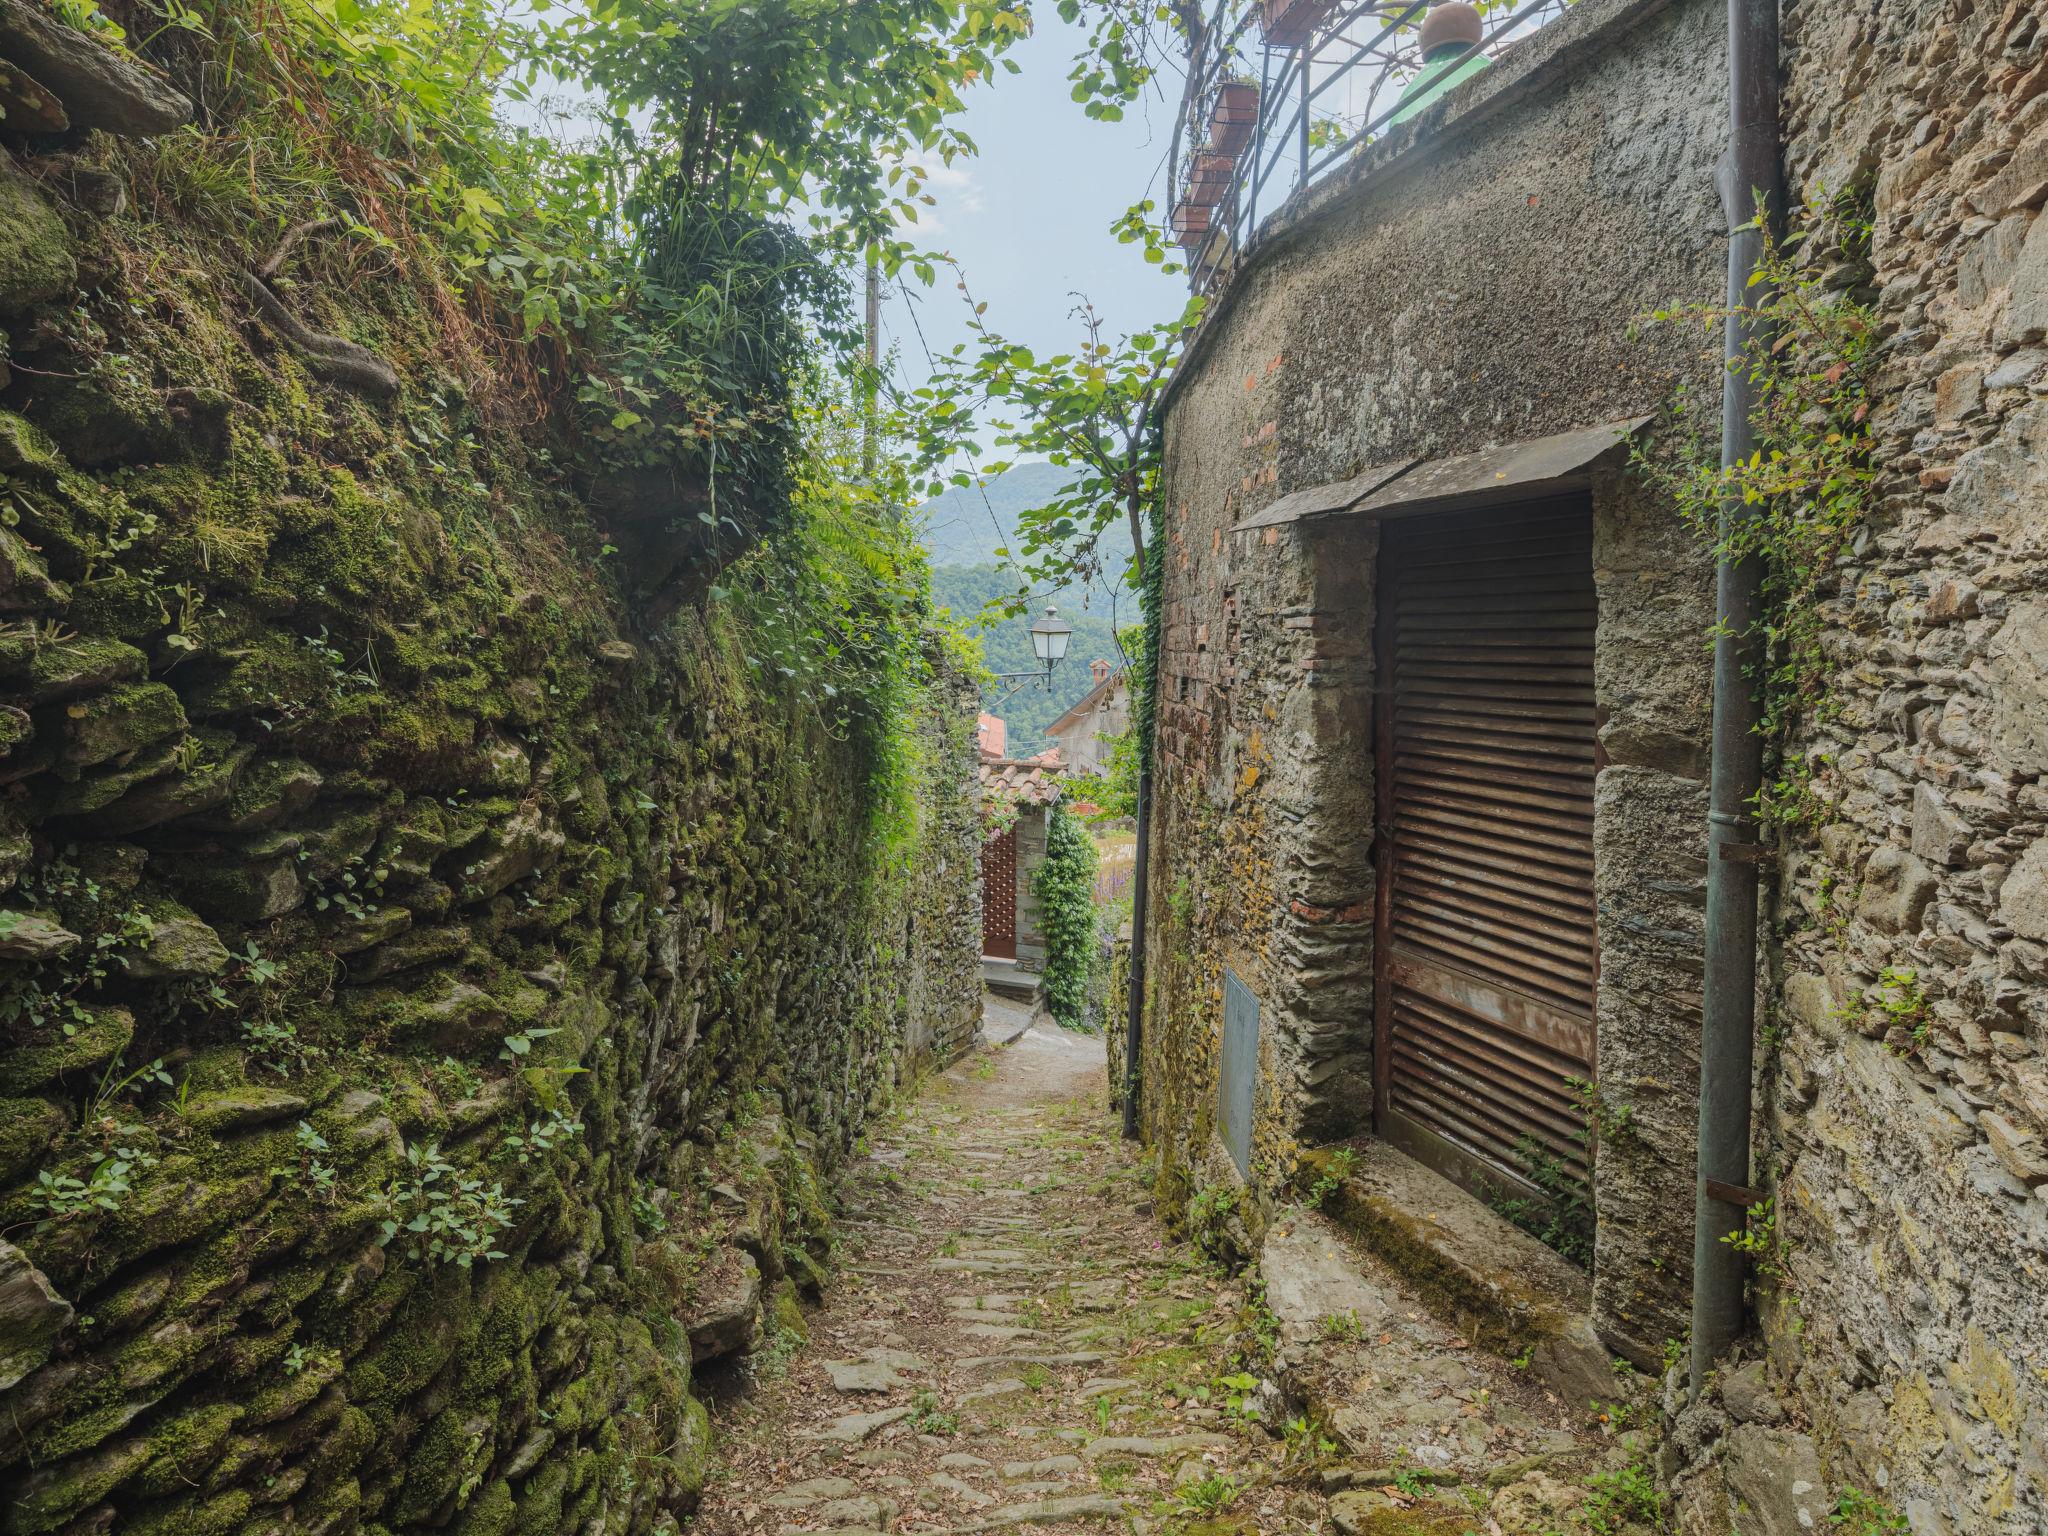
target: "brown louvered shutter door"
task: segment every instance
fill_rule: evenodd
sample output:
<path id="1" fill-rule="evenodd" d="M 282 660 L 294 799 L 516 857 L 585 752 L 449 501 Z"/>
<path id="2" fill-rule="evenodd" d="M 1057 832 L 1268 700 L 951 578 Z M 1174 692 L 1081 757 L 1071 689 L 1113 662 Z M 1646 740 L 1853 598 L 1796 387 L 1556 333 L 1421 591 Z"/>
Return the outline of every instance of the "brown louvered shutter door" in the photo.
<path id="1" fill-rule="evenodd" d="M 981 856 L 984 910 L 983 954 L 993 958 L 1015 959 L 1017 955 L 1016 917 L 1017 837 L 1014 825 L 983 844 Z"/>
<path id="2" fill-rule="evenodd" d="M 1380 878 L 1377 960 L 1377 1115 L 1380 1134 L 1460 1181 L 1521 1186 L 1528 1158 L 1540 1148 L 1582 1182 L 1588 1173 L 1573 1080 L 1593 1079 L 1596 948 L 1591 809 L 1596 761 L 1593 647 L 1595 616 L 1589 508 L 1580 500 L 1388 523 L 1379 565 L 1378 761 Z"/>

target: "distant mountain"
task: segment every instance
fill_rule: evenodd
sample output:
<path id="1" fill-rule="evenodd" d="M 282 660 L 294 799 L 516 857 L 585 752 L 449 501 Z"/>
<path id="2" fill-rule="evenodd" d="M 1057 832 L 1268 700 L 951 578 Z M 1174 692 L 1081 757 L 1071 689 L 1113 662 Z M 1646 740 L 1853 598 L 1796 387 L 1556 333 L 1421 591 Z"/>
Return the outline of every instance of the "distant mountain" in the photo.
<path id="1" fill-rule="evenodd" d="M 994 672 L 1021 672 L 1036 668 L 1028 627 L 1050 602 L 1074 628 L 1066 660 L 1053 672 L 1049 685 L 1017 679 L 992 685 L 984 694 L 984 707 L 1006 719 L 1009 754 L 1029 757 L 1050 744 L 1043 730 L 1092 688 L 1089 663 L 1098 657 L 1122 666 L 1115 630 L 1140 619 L 1135 594 L 1125 588 L 1112 600 L 1111 584 L 1099 581 L 1085 590 L 1077 584 L 1034 595 L 1029 612 L 977 630 L 975 622 L 989 600 L 1017 592 L 1018 576 L 994 551 L 1012 547 L 1019 514 L 1045 505 L 1076 477 L 1076 471 L 1042 462 L 1018 464 L 979 487 L 953 488 L 923 505 L 924 541 L 931 555 L 934 597 L 981 638 L 985 664 Z M 1105 533 L 1101 546 L 1106 571 L 1120 587 L 1132 551 L 1127 524 L 1119 519 Z"/>
<path id="2" fill-rule="evenodd" d="M 1078 476 L 1075 470 L 1041 461 L 1019 464 L 989 479 L 982 487 L 951 488 L 923 505 L 924 541 L 934 566 L 966 566 L 998 562 L 997 548 L 1013 548 L 1019 514 L 1046 505 Z M 1127 524 L 1119 518 L 1105 533 L 1101 547 L 1108 570 L 1120 577 L 1132 551 Z"/>

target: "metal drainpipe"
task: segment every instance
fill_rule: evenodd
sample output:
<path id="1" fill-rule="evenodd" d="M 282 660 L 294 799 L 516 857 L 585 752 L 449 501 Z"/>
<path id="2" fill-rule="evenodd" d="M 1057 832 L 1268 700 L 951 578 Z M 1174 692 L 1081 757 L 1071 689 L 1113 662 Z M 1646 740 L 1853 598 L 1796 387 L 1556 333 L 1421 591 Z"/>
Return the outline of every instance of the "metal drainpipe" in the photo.
<path id="1" fill-rule="evenodd" d="M 1697 1398 L 1704 1378 L 1744 1328 L 1744 1259 L 1724 1238 L 1743 1229 L 1749 1184 L 1759 868 L 1753 803 L 1761 781 L 1756 629 L 1761 603 L 1761 568 L 1754 559 L 1723 559 L 1717 564 L 1706 921 L 1690 1386 Z M 1757 300 L 1749 280 L 1764 252 L 1764 232 L 1754 226 L 1756 194 L 1763 193 L 1774 222 L 1782 210 L 1779 126 L 1779 28 L 1777 0 L 1729 0 L 1730 145 L 1721 167 L 1721 192 L 1729 223 L 1728 290 L 1730 311 Z M 1751 420 L 1757 392 L 1739 365 L 1758 329 L 1733 315 L 1726 326 L 1722 466 L 1748 461 L 1757 446 Z M 1723 532 L 1747 513 L 1738 498 L 1729 498 L 1721 511 Z"/>
<path id="2" fill-rule="evenodd" d="M 1142 766 L 1139 774 L 1131 949 L 1129 972 L 1122 1133 L 1126 1138 L 1136 1139 L 1141 1135 L 1140 1114 L 1142 1029 L 1145 983 L 1145 943 L 1150 831 L 1151 772 Z M 1157 662 L 1155 658 L 1154 671 L 1156 687 Z"/>

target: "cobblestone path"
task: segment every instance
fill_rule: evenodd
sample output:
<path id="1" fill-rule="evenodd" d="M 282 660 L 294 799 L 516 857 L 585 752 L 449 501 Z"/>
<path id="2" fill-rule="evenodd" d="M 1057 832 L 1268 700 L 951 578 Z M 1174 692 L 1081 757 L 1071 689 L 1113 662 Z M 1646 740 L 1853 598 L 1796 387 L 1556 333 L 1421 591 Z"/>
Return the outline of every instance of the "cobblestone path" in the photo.
<path id="1" fill-rule="evenodd" d="M 1284 1445 L 1254 1427 L 1232 1429 L 1224 1383 L 1242 1295 L 1154 1221 L 1136 1159 L 1106 1111 L 1100 1045 L 1041 1025 L 1004 1050 L 984 1050 L 947 1074 L 882 1135 L 846 1188 L 842 1262 L 824 1307 L 808 1316 L 809 1340 L 778 1361 L 775 1349 L 717 1412 L 722 1461 L 691 1530 L 711 1536 L 794 1533 L 1165 1530 L 1213 1533 L 1319 1530 L 1322 1497 L 1281 1477 Z"/>

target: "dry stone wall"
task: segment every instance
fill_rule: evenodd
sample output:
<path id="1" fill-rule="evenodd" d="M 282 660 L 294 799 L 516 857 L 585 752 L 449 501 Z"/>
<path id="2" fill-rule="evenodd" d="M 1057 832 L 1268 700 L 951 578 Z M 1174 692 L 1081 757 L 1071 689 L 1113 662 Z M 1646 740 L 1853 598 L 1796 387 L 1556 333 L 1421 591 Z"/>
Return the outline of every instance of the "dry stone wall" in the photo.
<path id="1" fill-rule="evenodd" d="M 1729 1453 L 1685 1481 L 1687 1520 L 1713 1530 L 1782 1468 L 1805 1463 L 1887 1502 L 1921 1535 L 2036 1532 L 2048 1525 L 2048 1333 L 2041 1286 L 2048 1264 L 2048 799 L 2044 522 L 2048 501 L 2048 36 L 2040 7 L 2020 0 L 1919 0 L 1850 4 L 1796 2 L 1786 7 L 1788 167 L 1796 193 L 1862 195 L 1874 209 L 1873 270 L 1840 274 L 1875 304 L 1887 338 L 1878 384 L 1876 511 L 1829 595 L 1830 717 L 1809 739 L 1832 810 L 1815 835 L 1797 840 L 1777 893 L 1758 1165 L 1773 1191 L 1779 1278 L 1760 1287 L 1768 1353 L 1688 1435 L 1726 1430 Z"/>
<path id="2" fill-rule="evenodd" d="M 312 326 L 357 337 L 397 365 L 394 401 L 317 379 L 217 279 L 223 252 L 174 222 L 120 212 L 164 162 L 96 138 L 0 167 L 0 975 L 0 1532 L 158 1533 L 646 1531 L 674 1525 L 703 1480 L 708 1442 L 692 1374 L 802 1323 L 793 1295 L 818 1281 L 829 1238 L 820 1182 L 898 1074 L 971 1041 L 977 1017 L 973 687 L 934 651 L 913 754 L 921 811 L 907 834 L 880 813 L 876 722 L 831 728 L 808 689 L 763 683 L 742 620 L 685 606 L 660 624 L 619 599 L 574 444 L 511 410 L 512 393 L 454 365 L 428 296 L 383 265 L 308 249 L 291 293 Z"/>

